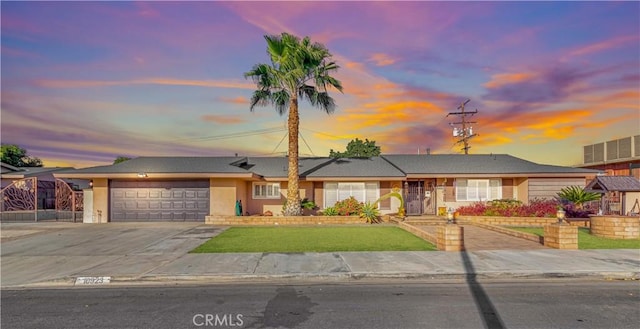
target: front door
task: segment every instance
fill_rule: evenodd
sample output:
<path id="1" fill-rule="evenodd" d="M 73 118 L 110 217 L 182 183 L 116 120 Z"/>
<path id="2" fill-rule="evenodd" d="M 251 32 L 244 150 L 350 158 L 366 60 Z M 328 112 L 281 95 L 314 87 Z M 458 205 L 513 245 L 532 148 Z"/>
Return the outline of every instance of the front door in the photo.
<path id="1" fill-rule="evenodd" d="M 406 185 L 405 203 L 406 215 L 421 215 L 423 212 L 423 203 L 424 187 L 422 181 L 409 181 Z"/>

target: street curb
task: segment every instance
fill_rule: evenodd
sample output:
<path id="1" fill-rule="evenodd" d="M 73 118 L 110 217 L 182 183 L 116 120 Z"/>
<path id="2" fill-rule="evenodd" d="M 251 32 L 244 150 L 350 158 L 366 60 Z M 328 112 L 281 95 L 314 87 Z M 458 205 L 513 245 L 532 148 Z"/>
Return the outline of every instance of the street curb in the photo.
<path id="1" fill-rule="evenodd" d="M 625 271 L 621 272 L 489 272 L 472 274 L 462 273 L 357 273 L 353 272 L 345 273 L 299 273 L 277 274 L 236 274 L 214 275 L 175 275 L 161 276 L 153 275 L 137 277 L 128 276 L 112 277 L 110 283 L 97 285 L 75 285 L 76 277 L 67 277 L 53 280 L 14 286 L 2 286 L 1 289 L 22 289 L 67 288 L 71 287 L 86 288 L 101 288 L 131 286 L 160 285 L 184 285 L 228 283 L 274 282 L 278 283 L 287 282 L 355 282 L 369 280 L 393 280 L 416 281 L 443 280 L 464 280 L 469 282 L 479 280 L 504 279 L 532 280 L 547 279 L 572 279 L 613 280 L 640 280 L 640 272 L 632 272 Z"/>

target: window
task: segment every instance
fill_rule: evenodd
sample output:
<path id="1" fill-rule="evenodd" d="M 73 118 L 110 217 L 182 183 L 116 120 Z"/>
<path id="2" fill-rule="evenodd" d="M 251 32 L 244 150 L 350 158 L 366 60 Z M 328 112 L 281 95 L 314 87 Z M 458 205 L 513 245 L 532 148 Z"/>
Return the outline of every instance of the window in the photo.
<path id="1" fill-rule="evenodd" d="M 502 198 L 502 192 L 501 179 L 456 179 L 456 201 L 486 201 L 500 199 Z"/>
<path id="2" fill-rule="evenodd" d="M 253 199 L 280 199 L 280 183 L 271 183 L 253 182 Z"/>
<path id="3" fill-rule="evenodd" d="M 374 203 L 379 197 L 379 182 L 326 182 L 324 185 L 324 207 L 332 207 L 336 202 L 353 197 L 360 202 L 364 203 L 369 202 Z"/>

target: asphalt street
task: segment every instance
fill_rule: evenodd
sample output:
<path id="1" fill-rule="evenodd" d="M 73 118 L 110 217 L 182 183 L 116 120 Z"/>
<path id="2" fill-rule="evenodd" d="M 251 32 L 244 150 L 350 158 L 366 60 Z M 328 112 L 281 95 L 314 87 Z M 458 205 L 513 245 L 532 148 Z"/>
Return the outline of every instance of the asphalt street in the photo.
<path id="1" fill-rule="evenodd" d="M 640 286 L 638 281 L 614 281 L 565 279 L 527 280 L 520 282 L 491 281 L 483 282 L 468 279 L 455 281 L 407 283 L 403 281 L 367 283 L 254 284 L 236 284 L 197 286 L 163 286 L 115 288 L 6 289 L 2 291 L 2 328 L 203 328 L 207 327 L 228 328 L 559 328 L 636 328 L 640 320 Z"/>

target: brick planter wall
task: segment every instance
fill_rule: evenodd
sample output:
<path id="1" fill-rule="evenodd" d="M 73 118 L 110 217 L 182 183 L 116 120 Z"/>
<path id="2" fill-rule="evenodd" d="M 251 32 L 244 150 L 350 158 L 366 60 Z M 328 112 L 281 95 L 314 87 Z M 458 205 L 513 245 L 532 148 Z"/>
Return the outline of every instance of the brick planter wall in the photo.
<path id="1" fill-rule="evenodd" d="M 590 233 L 595 236 L 616 239 L 636 239 L 640 238 L 640 217 L 618 216 L 591 216 L 591 222 Z"/>
<path id="2" fill-rule="evenodd" d="M 578 249 L 578 227 L 566 224 L 556 224 L 558 223 L 544 226 L 544 245 L 551 248 L 560 249 Z"/>
<path id="3" fill-rule="evenodd" d="M 529 217 L 510 217 L 488 216 L 459 216 L 455 219 L 459 222 L 467 221 L 468 222 L 485 224 L 501 226 L 522 226 L 541 227 L 545 225 L 552 224 L 557 222 L 557 218 Z"/>
<path id="4" fill-rule="evenodd" d="M 397 225 L 401 228 L 433 244 L 437 246 L 437 240 L 435 236 L 410 224 L 405 222 L 396 222 Z"/>
<path id="5" fill-rule="evenodd" d="M 248 226 L 271 225 L 326 225 L 349 224 L 364 224 L 367 222 L 358 216 L 205 216 L 205 223 L 207 224 L 229 226 Z"/>
<path id="6" fill-rule="evenodd" d="M 535 227 L 542 227 L 549 224 L 557 223 L 557 218 L 539 217 L 511 217 L 489 216 L 462 216 L 462 215 L 455 218 L 458 223 L 466 223 L 464 222 L 485 224 L 499 226 Z M 568 219 L 570 225 L 583 226 L 586 219 Z"/>
<path id="7" fill-rule="evenodd" d="M 437 229 L 436 244 L 438 250 L 447 251 L 464 251 L 464 230 L 461 226 L 454 224 L 447 224 L 445 225 L 439 225 Z"/>

